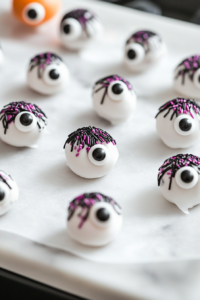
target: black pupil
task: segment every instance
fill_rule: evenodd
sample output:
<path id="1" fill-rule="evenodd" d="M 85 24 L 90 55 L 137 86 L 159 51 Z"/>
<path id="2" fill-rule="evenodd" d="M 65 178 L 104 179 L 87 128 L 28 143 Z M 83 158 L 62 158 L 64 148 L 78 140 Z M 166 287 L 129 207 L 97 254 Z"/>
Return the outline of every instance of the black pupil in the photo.
<path id="1" fill-rule="evenodd" d="M 63 28 L 63 30 L 65 34 L 69 34 L 71 30 L 71 26 L 68 24 L 66 24 Z"/>
<path id="2" fill-rule="evenodd" d="M 121 84 L 117 83 L 113 85 L 112 88 L 113 93 L 119 95 L 117 94 L 121 94 L 123 91 L 123 86 Z"/>
<path id="3" fill-rule="evenodd" d="M 187 170 L 183 171 L 181 174 L 181 178 L 183 182 L 188 183 L 192 182 L 194 178 L 194 176 L 191 171 Z"/>
<path id="4" fill-rule="evenodd" d="M 50 71 L 49 74 L 50 78 L 53 80 L 57 80 L 60 76 L 59 72 L 57 71 L 59 70 L 54 69 Z"/>
<path id="5" fill-rule="evenodd" d="M 106 155 L 105 151 L 101 148 L 96 148 L 93 152 L 92 154 L 93 158 L 97 161 L 101 161 L 105 159 Z"/>
<path id="6" fill-rule="evenodd" d="M 190 120 L 187 118 L 182 119 L 179 123 L 179 128 L 183 131 L 188 131 L 192 128 L 192 124 Z"/>
<path id="7" fill-rule="evenodd" d="M 200 83 L 200 77 L 199 75 L 198 80 Z"/>
<path id="8" fill-rule="evenodd" d="M 21 115 L 20 119 L 20 123 L 25 126 L 28 126 L 32 124 L 33 120 L 33 119 L 32 115 L 28 113 L 25 113 Z"/>
<path id="9" fill-rule="evenodd" d="M 5 192 L 0 188 L 0 201 L 4 201 L 3 200 L 5 196 Z"/>
<path id="10" fill-rule="evenodd" d="M 30 19 L 36 19 L 37 17 L 37 12 L 33 9 L 29 9 L 31 10 L 28 10 L 27 14 Z"/>
<path id="11" fill-rule="evenodd" d="M 127 52 L 127 54 L 128 58 L 132 60 L 133 59 L 135 59 L 136 55 L 136 54 L 135 50 L 131 49 Z"/>
<path id="12" fill-rule="evenodd" d="M 109 211 L 104 208 L 100 208 L 102 209 L 97 210 L 96 215 L 98 220 L 104 222 L 108 220 L 110 216 Z"/>

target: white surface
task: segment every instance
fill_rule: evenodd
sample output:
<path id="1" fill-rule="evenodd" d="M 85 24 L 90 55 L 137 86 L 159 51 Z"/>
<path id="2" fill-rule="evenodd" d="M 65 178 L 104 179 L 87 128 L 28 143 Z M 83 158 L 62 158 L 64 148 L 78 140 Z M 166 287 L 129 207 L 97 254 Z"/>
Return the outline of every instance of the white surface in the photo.
<path id="1" fill-rule="evenodd" d="M 6 269 L 68 292 L 93 300 L 177 300 L 199 300 L 199 289 L 200 261 L 191 260 L 191 261 L 168 262 L 144 264 L 121 264 L 116 265 L 91 262 L 72 255 L 66 252 L 49 248 L 13 234 L 0 231 L 0 241 L 4 241 L 0 249 L 0 266 Z"/>
<path id="2" fill-rule="evenodd" d="M 52 134 L 41 141 L 39 150 L 17 149 L 0 142 L 1 155 L 0 162 L 1 168 L 13 174 L 17 181 L 21 192 L 18 204 L 6 215 L 0 219 L 0 229 L 15 233 L 44 244 L 69 251 L 88 259 L 107 262 L 147 262 L 199 258 L 199 222 L 200 206 L 193 209 L 188 217 L 181 213 L 175 205 L 169 203 L 162 197 L 156 181 L 158 168 L 166 158 L 179 152 L 168 148 L 163 144 L 156 134 L 154 117 L 159 106 L 164 102 L 176 96 L 172 89 L 172 77 L 174 66 L 185 56 L 198 52 L 199 47 L 198 42 L 195 38 L 200 32 L 197 26 L 169 20 L 132 11 L 107 5 L 105 10 L 105 4 L 86 1 L 87 5 L 97 11 L 107 30 L 102 44 L 95 44 L 92 50 L 86 50 L 79 57 L 75 54 L 65 52 L 58 44 L 57 36 L 53 30 L 33 32 L 12 20 L 4 12 L 0 22 L 0 34 L 7 61 L 1 70 L 0 81 L 2 85 L 0 98 L 2 105 L 14 100 L 25 100 L 38 104 L 46 111 L 49 118 L 49 128 Z M 105 193 L 113 197 L 123 207 L 124 223 L 122 232 L 118 239 L 106 247 L 97 249 L 89 248 L 78 245 L 67 236 L 65 227 L 66 219 L 66 209 L 68 202 L 80 193 L 95 190 Z M 86 180 L 78 177 L 66 167 L 63 146 L 68 134 L 77 128 L 90 124 L 102 127 L 116 138 L 120 154 L 120 159 L 111 173 L 101 179 L 93 180 Z M 129 122 L 113 128 L 106 122 L 96 116 L 92 109 L 91 91 L 92 85 L 96 79 L 113 73 L 117 73 L 130 80 L 137 92 L 139 101 L 135 117 Z M 143 27 L 144 21 L 146 26 L 153 30 L 158 30 L 169 48 L 169 57 L 147 73 L 134 76 L 126 73 L 120 62 L 123 55 L 123 43 L 132 31 Z M 62 56 L 68 65 L 72 75 L 70 88 L 63 93 L 53 97 L 41 97 L 27 88 L 25 79 L 26 67 L 30 57 L 37 53 L 46 50 L 56 52 Z M 63 2 L 69 10 L 83 1 L 67 2 Z M 187 151 L 198 155 L 200 147 L 196 146 Z M 6 5 L 1 2 L 1 10 Z M 184 41 L 187 36 L 187 45 Z"/>

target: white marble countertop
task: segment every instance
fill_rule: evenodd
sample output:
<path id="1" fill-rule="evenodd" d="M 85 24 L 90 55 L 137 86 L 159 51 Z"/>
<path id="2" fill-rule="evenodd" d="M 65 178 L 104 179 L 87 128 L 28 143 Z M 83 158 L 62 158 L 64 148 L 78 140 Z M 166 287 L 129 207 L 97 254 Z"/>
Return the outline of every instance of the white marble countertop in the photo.
<path id="1" fill-rule="evenodd" d="M 0 232 L 0 267 L 1 267 L 27 277 L 67 292 L 75 294 L 93 300 L 170 300 L 199 300 L 199 293 L 200 261 L 195 260 L 160 263 L 121 265 L 101 264 L 88 261 L 59 250 L 55 250 L 38 244 L 27 239 L 8 233 Z"/>
<path id="2" fill-rule="evenodd" d="M 129 264 L 120 264 L 122 265 L 110 264 L 96 263 L 81 259 L 66 252 L 43 246 L 20 236 L 11 233 L 0 231 L 0 267 L 36 280 L 65 291 L 93 300 L 107 299 L 124 300 L 128 299 L 179 300 L 195 300 L 199 299 L 200 295 L 198 280 L 200 273 L 200 261 L 194 260 L 189 260 L 157 263 Z M 185 34 L 187 37 L 187 51 L 193 53 L 193 49 L 190 45 L 190 39 L 194 39 L 200 31 L 197 26 L 178 21 L 133 11 L 125 8 L 118 7 L 113 6 L 114 18 L 109 19 L 105 16 L 104 22 L 107 26 L 111 21 L 113 28 L 119 18 L 126 19 L 130 25 L 132 17 L 139 27 L 147 26 L 146 21 L 151 28 L 156 30 L 159 26 L 165 33 L 165 37 L 168 41 L 169 46 L 176 42 L 176 53 L 185 46 L 186 40 L 182 39 L 178 42 L 173 38 L 172 31 L 176 36 Z M 6 39 L 13 38 L 17 38 L 15 30 L 11 31 L 9 26 L 5 26 L 8 22 L 8 12 L 11 1 L 0 1 L 0 38 Z M 102 13 L 109 5 L 105 3 L 79 0 L 71 1 L 64 0 L 63 2 L 65 11 L 73 7 L 83 6 L 83 3 L 92 6 L 96 10 L 100 9 Z M 129 28 L 127 35 L 131 32 L 131 26 L 124 25 L 124 28 Z M 50 46 L 51 40 L 47 38 L 45 42 Z M 88 85 L 87 79 L 84 85 Z M 83 78 L 80 78 L 83 84 Z"/>

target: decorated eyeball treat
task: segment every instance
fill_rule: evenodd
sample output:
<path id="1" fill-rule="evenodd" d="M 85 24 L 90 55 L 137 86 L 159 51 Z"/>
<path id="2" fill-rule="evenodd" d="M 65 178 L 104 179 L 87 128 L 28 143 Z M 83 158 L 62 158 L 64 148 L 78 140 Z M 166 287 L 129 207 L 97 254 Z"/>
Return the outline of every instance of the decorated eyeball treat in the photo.
<path id="1" fill-rule="evenodd" d="M 104 195 L 100 193 L 85 193 L 75 198 L 69 205 L 68 212 L 67 231 L 71 238 L 82 244 L 90 246 L 102 246 L 107 244 L 113 240 L 119 232 L 121 228 L 122 224 L 122 218 L 121 209 L 119 205 L 110 197 Z"/>
<path id="2" fill-rule="evenodd" d="M 161 167 L 159 168 L 158 179 L 158 186 L 160 186 L 161 192 L 165 199 L 170 202 L 174 203 L 178 206 L 180 210 L 187 214 L 189 213 L 188 209 L 200 203 L 200 181 L 199 177 L 200 171 L 200 157 L 196 156 L 192 154 L 178 154 L 175 156 L 173 156 L 165 160 Z"/>
<path id="3" fill-rule="evenodd" d="M 27 75 L 27 82 L 29 87 L 33 90 L 39 93 L 46 95 L 50 95 L 61 91 L 66 88 L 69 82 L 69 73 L 68 69 L 66 65 L 59 56 L 53 53 L 42 53 L 32 58 L 29 64 Z"/>
<path id="4" fill-rule="evenodd" d="M 17 18 L 19 20 L 23 23 L 30 26 L 38 26 L 48 21 L 54 17 L 58 12 L 60 10 L 61 4 L 61 0 L 13 0 L 13 12 L 14 14 Z"/>
<path id="5" fill-rule="evenodd" d="M 111 75 L 97 81 L 94 86 L 93 91 L 93 105 L 96 112 L 99 116 L 107 120 L 113 124 L 117 124 L 129 119 L 133 112 L 136 106 L 136 95 L 131 85 L 128 81 L 117 75 Z"/>
<path id="6" fill-rule="evenodd" d="M 129 70 L 138 72 L 139 71 L 143 71 L 148 68 L 154 64 L 164 55 L 166 51 L 166 47 L 160 36 L 153 32 L 145 30 L 141 31 L 139 31 L 135 33 L 128 39 L 126 43 L 125 50 L 124 61 L 125 65 Z"/>
<path id="7" fill-rule="evenodd" d="M 18 186 L 11 176 L 0 170 L 0 216 L 4 214 L 10 210 L 15 202 L 18 200 L 19 192 Z"/>
<path id="8" fill-rule="evenodd" d="M 190 57 L 189 57 L 182 61 L 177 67 L 175 71 L 174 80 L 174 89 L 181 95 L 197 99 L 200 99 L 200 55 L 195 55 Z"/>
<path id="9" fill-rule="evenodd" d="M 38 140 L 42 137 L 44 132 L 46 132 L 47 118 L 45 114 L 37 105 L 29 103 L 23 102 L 13 102 L 5 106 L 0 112 L 0 138 L 6 143 L 13 146 L 20 147 L 27 147 L 36 148 Z"/>
<path id="10" fill-rule="evenodd" d="M 171 148 L 187 148 L 193 145 L 198 142 L 200 135 L 200 107 L 194 100 L 181 98 L 178 98 L 171 100 L 166 103 L 160 107 L 158 112 L 156 116 L 156 124 L 157 132 L 159 136 L 166 145 Z"/>
<path id="11" fill-rule="evenodd" d="M 76 174 L 82 177 L 87 178 L 97 178 L 101 177 L 105 175 L 110 171 L 117 161 L 119 156 L 118 150 L 116 145 L 116 141 L 105 131 L 99 128 L 89 126 L 78 129 L 69 135 L 67 140 L 64 146 L 67 163 L 68 167 Z"/>
<path id="12" fill-rule="evenodd" d="M 79 50 L 85 47 L 89 42 L 97 37 L 102 33 L 103 29 L 101 24 L 94 13 L 88 10 L 84 9 L 78 9 L 70 12 L 65 15 L 61 21 L 60 30 L 60 37 L 63 45 L 67 48 L 71 50 Z"/>

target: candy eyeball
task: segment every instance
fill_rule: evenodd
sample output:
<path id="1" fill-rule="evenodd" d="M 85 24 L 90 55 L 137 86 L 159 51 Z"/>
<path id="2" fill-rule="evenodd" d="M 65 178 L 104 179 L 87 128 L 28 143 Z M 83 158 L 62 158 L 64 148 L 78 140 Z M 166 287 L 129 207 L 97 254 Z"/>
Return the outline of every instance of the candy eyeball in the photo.
<path id="1" fill-rule="evenodd" d="M 181 98 L 178 98 L 171 100 L 166 103 L 160 107 L 158 112 L 156 116 L 156 126 L 157 132 L 159 136 L 166 145 L 171 148 L 187 148 L 192 146 L 199 141 L 200 133 L 200 107 L 194 100 Z"/>
<path id="2" fill-rule="evenodd" d="M 33 90 L 39 93 L 46 95 L 50 95 L 61 91 L 66 88 L 69 82 L 69 72 L 67 67 L 60 57 L 53 53 L 42 53 L 32 58 L 29 64 L 27 75 L 27 82 L 29 87 Z"/>
<path id="3" fill-rule="evenodd" d="M 0 47 L 0 66 L 4 61 L 4 56 L 3 51 L 1 47 L 1 44 Z"/>
<path id="4" fill-rule="evenodd" d="M 111 75 L 97 81 L 93 88 L 93 105 L 94 109 L 99 116 L 107 120 L 113 124 L 117 124 L 122 122 L 130 118 L 136 106 L 136 95 L 131 85 L 128 81 L 117 75 Z"/>
<path id="5" fill-rule="evenodd" d="M 96 38 L 101 34 L 103 29 L 101 24 L 93 12 L 83 9 L 78 9 L 70 12 L 65 15 L 61 21 L 60 30 L 60 36 L 62 44 L 67 48 L 71 50 L 79 50 L 83 48 L 92 40 Z"/>
<path id="6" fill-rule="evenodd" d="M 0 170 L 0 216 L 4 214 L 10 210 L 15 202 L 18 200 L 19 192 L 18 186 L 17 185 L 10 175 L 6 174 L 5 172 Z"/>
<path id="7" fill-rule="evenodd" d="M 174 203 L 178 206 L 180 210 L 187 214 L 189 213 L 188 209 L 200 203 L 200 197 L 199 199 L 200 191 L 200 182 L 199 178 L 200 170 L 200 157 L 190 154 L 179 154 L 166 159 L 162 165 L 159 169 L 158 178 L 158 186 L 160 186 L 161 192 L 165 199 L 170 202 Z"/>
<path id="8" fill-rule="evenodd" d="M 141 31 L 139 31 L 135 33 L 130 37 L 126 43 L 125 49 L 124 60 L 125 65 L 129 70 L 138 72 L 139 71 L 143 71 L 148 68 L 154 64 L 164 55 L 166 51 L 166 47 L 160 36 L 153 32 L 145 30 Z"/>
<path id="9" fill-rule="evenodd" d="M 111 242 L 116 236 L 119 232 L 121 228 L 122 224 L 122 215 L 120 206 L 110 197 L 104 195 L 99 193 L 86 193 L 77 197 L 69 203 L 68 212 L 67 231 L 71 238 L 82 244 L 89 246 L 102 246 L 107 244 Z"/>
<path id="10" fill-rule="evenodd" d="M 116 145 L 116 141 L 105 131 L 99 128 L 88 126 L 90 127 L 86 127 L 80 128 L 76 131 L 70 134 L 64 146 L 66 158 L 68 167 L 76 174 L 84 178 L 99 178 L 106 175 L 110 171 L 117 161 L 119 156 L 118 150 Z"/>
<path id="11" fill-rule="evenodd" d="M 13 12 L 16 17 L 23 23 L 30 26 L 38 26 L 49 20 L 55 16 L 58 12 L 61 6 L 61 0 L 53 0 L 49 1 L 43 0 L 13 0 Z"/>
<path id="12" fill-rule="evenodd" d="M 1 140 L 10 145 L 17 147 L 29 147 L 36 148 L 38 140 L 42 137 L 44 132 L 46 132 L 47 118 L 45 114 L 37 105 L 29 103 L 23 102 L 13 102 L 4 106 L 4 107 L 0 112 L 0 136 Z"/>
<path id="13" fill-rule="evenodd" d="M 174 81 L 174 89 L 180 94 L 184 96 L 194 98 L 199 100 L 200 98 L 200 55 L 195 55 L 190 57 L 189 57 L 184 60 L 179 64 L 175 70 Z"/>

